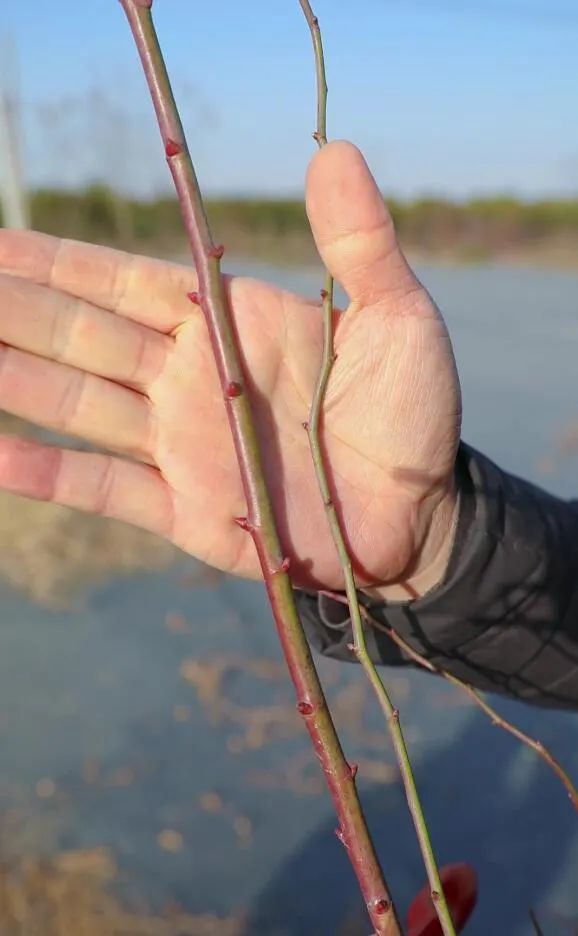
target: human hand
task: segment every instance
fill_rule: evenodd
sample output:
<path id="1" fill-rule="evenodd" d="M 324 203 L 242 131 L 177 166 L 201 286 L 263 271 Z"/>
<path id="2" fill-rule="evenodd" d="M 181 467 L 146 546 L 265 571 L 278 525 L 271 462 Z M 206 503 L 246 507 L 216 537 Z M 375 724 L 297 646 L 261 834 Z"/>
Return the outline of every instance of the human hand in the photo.
<path id="1" fill-rule="evenodd" d="M 244 496 L 203 316 L 185 295 L 197 287 L 193 269 L 39 234 L 5 231 L 0 231 L 0 408 L 48 428 L 91 441 L 107 453 L 51 448 L 29 440 L 0 436 L 0 486 L 16 493 L 118 518 L 158 533 L 205 562 L 241 576 L 261 577 L 252 539 L 232 521 L 245 512 Z M 307 209 L 320 256 L 348 294 L 350 306 L 338 319 L 335 337 L 336 359 L 325 402 L 323 433 L 335 503 L 344 525 L 359 584 L 385 586 L 386 596 L 420 594 L 437 583 L 447 565 L 456 510 L 454 464 L 460 431 L 460 393 L 450 341 L 439 312 L 401 255 L 387 210 L 360 152 L 350 144 L 335 142 L 315 155 L 307 176 Z M 233 277 L 227 283 L 281 538 L 295 585 L 342 588 L 342 576 L 321 503 L 303 423 L 307 418 L 322 351 L 321 305 L 255 280 Z"/>

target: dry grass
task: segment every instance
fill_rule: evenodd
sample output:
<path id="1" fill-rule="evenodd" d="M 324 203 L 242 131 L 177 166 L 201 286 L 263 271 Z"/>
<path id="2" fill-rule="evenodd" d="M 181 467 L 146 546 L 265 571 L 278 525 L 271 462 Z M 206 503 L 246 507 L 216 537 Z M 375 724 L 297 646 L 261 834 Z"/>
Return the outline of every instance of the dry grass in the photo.
<path id="1" fill-rule="evenodd" d="M 153 535 L 121 523 L 79 513 L 56 505 L 35 502 L 0 491 L 0 576 L 38 601 L 49 606 L 67 605 L 87 586 L 103 582 L 111 575 L 118 576 L 142 569 L 164 569 L 181 555 L 177 549 Z M 0 412 L 0 431 L 23 435 L 34 435 L 34 430 L 26 424 Z"/>
<path id="2" fill-rule="evenodd" d="M 116 874 L 115 860 L 106 848 L 62 853 L 50 862 L 27 861 L 15 868 L 0 868 L 0 936 L 217 936 L 242 936 L 245 928 L 240 917 L 218 918 L 211 914 L 191 915 L 174 908 L 160 916 L 129 911 L 112 894 L 110 888 Z"/>
<path id="3" fill-rule="evenodd" d="M 143 569 L 164 569 L 177 559 L 178 551 L 167 543 L 145 532 L 120 523 L 78 513 L 50 504 L 37 503 L 0 492 L 0 576 L 38 601 L 48 606 L 67 606 L 86 586 L 99 584 L 112 575 L 119 576 Z"/>

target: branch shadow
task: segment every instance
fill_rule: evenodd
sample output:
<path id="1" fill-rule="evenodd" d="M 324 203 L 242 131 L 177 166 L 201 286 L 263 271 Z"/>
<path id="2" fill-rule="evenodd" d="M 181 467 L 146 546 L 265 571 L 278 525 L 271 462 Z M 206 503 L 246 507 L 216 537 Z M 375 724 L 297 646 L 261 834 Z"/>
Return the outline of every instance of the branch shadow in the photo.
<path id="1" fill-rule="evenodd" d="M 417 764 L 417 778 L 439 864 L 465 860 L 477 870 L 481 899 L 467 931 L 469 936 L 521 936 L 528 932 L 528 908 L 540 908 L 561 874 L 576 840 L 573 811 L 557 781 L 506 734 L 495 731 L 481 714 L 474 713 L 451 743 Z M 275 873 L 253 906 L 248 933 L 290 936 L 325 933 L 353 936 L 368 936 L 368 922 L 350 866 L 343 851 L 336 847 L 333 819 L 321 822 L 316 830 Z M 426 879 L 400 784 L 362 789 L 362 800 L 386 876 L 401 914 Z M 543 714 L 510 702 L 510 714 L 524 730 L 544 736 Z"/>

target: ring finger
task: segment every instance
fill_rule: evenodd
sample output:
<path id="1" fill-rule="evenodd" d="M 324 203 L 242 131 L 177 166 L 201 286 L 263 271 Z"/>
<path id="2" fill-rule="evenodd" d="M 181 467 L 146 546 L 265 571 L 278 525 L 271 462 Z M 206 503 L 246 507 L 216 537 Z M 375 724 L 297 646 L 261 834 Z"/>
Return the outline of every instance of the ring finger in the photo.
<path id="1" fill-rule="evenodd" d="M 90 373 L 0 344 L 0 409 L 56 432 L 79 437 L 105 448 L 154 464 L 152 451 L 153 423 L 150 403 L 142 394 Z"/>

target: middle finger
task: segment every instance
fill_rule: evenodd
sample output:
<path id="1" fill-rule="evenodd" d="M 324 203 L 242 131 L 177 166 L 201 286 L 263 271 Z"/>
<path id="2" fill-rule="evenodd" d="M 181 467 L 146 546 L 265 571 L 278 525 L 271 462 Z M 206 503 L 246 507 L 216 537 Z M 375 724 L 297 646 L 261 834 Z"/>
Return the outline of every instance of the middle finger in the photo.
<path id="1" fill-rule="evenodd" d="M 0 409 L 58 433 L 79 437 L 106 449 L 118 452 L 154 465 L 154 418 L 149 400 L 137 392 L 95 375 L 0 344 Z"/>

